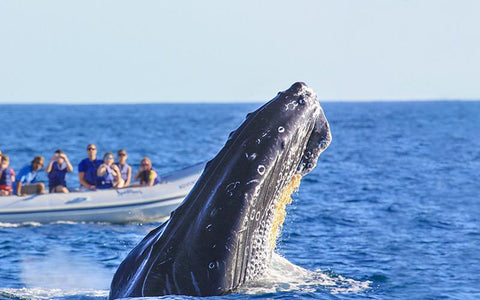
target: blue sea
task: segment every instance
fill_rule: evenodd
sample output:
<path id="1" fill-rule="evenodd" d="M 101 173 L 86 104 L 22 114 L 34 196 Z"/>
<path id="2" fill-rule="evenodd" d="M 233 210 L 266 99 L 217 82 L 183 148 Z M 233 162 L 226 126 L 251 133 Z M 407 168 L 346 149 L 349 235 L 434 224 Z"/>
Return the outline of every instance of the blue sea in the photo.
<path id="1" fill-rule="evenodd" d="M 337 103 L 327 102 L 322 105 L 331 125 L 333 140 L 331 145 L 321 156 L 316 169 L 305 177 L 290 206 L 268 278 L 233 294 L 215 299 L 305 299 L 480 299 L 480 102 L 423 102 Z M 161 104 L 139 105 L 0 105 L 1 134 L 0 149 L 10 156 L 12 167 L 17 171 L 36 155 L 43 155 L 48 161 L 56 149 L 63 149 L 75 166 L 86 156 L 86 144 L 96 143 L 101 157 L 106 152 L 126 148 L 129 155 L 128 159 L 135 172 L 142 157 L 148 156 L 161 174 L 213 158 L 225 143 L 229 133 L 240 125 L 246 114 L 262 104 L 243 104 Z M 131 248 L 160 223 L 123 225 L 100 223 L 8 224 L 0 221 L 0 298 L 27 299 L 106 299 L 112 274 Z M 79 186 L 76 171 L 67 178 L 68 187 Z"/>

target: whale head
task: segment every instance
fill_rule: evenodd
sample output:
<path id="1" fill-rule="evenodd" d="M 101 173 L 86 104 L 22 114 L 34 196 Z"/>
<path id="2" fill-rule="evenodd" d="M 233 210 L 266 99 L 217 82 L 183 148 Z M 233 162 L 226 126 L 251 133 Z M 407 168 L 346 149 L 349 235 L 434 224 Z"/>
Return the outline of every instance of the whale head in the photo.
<path id="1" fill-rule="evenodd" d="M 194 187 L 181 205 L 172 214 L 168 221 L 148 234 L 130 253 L 117 270 L 111 285 L 110 298 L 178 294 L 199 296 L 222 295 L 264 275 L 269 263 L 279 231 L 285 217 L 285 206 L 291 201 L 290 194 L 298 187 L 301 178 L 315 168 L 320 154 L 327 148 L 331 141 L 329 125 L 315 93 L 303 83 L 298 82 L 255 111 L 249 114 L 239 128 L 231 133 L 224 147 L 207 165 Z"/>

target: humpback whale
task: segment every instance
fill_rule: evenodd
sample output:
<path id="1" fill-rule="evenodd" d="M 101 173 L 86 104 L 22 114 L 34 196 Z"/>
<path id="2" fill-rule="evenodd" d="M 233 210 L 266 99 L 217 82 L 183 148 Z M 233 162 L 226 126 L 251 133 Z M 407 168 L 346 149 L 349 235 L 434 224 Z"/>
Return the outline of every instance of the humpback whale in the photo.
<path id="1" fill-rule="evenodd" d="M 264 275 L 275 247 L 277 236 L 285 218 L 285 207 L 291 200 L 290 195 L 299 185 L 301 177 L 308 173 L 316 166 L 319 155 L 327 148 L 332 139 L 328 122 L 313 90 L 303 83 L 297 82 L 257 110 L 249 114 L 239 128 L 231 133 L 225 145 L 215 157 L 207 163 L 203 173 L 183 202 L 171 215 L 168 221 L 152 231 L 131 251 L 120 265 L 112 280 L 109 298 L 159 296 L 173 294 L 200 296 L 222 295 L 233 291 L 239 287 Z"/>

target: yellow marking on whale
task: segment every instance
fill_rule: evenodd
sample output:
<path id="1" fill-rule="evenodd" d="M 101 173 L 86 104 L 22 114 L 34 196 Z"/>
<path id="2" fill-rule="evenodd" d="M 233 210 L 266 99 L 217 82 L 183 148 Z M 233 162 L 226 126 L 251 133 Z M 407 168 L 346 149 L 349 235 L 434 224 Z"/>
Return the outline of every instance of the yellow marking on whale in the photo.
<path id="1" fill-rule="evenodd" d="M 284 189 L 280 197 L 279 201 L 275 204 L 274 215 L 272 224 L 272 228 L 270 233 L 269 242 L 271 250 L 275 249 L 277 239 L 280 231 L 280 229 L 283 225 L 285 219 L 286 213 L 286 206 L 292 202 L 291 194 L 298 190 L 302 176 L 303 175 L 297 174 L 292 177 L 290 182 Z"/>

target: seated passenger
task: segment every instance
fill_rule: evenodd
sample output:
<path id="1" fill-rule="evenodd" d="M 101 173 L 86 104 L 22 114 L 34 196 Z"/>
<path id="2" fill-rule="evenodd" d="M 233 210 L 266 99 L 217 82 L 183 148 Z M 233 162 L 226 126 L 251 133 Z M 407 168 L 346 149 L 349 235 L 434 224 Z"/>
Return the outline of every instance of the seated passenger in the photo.
<path id="1" fill-rule="evenodd" d="M 96 159 L 97 150 L 95 144 L 89 144 L 87 147 L 87 151 L 88 157 L 80 162 L 78 166 L 78 170 L 79 174 L 78 174 L 80 185 L 80 189 L 84 191 L 87 190 L 96 190 L 97 172 L 98 167 L 102 164 L 101 160 Z"/>
<path id="2" fill-rule="evenodd" d="M 9 158 L 7 155 L 3 154 L 4 155 L 0 155 L 1 164 L 0 165 L 0 196 L 7 195 L 12 195 L 13 189 L 12 187 L 15 180 L 15 175 L 14 170 L 10 167 L 9 166 Z"/>
<path id="3" fill-rule="evenodd" d="M 114 163 L 114 156 L 112 152 L 107 152 L 104 156 L 103 164 L 100 165 L 97 171 L 97 189 L 119 188 L 123 187 L 124 183 L 123 179 L 122 179 L 120 170 Z"/>
<path id="4" fill-rule="evenodd" d="M 118 152 L 118 161 L 116 164 L 121 172 L 121 176 L 124 182 L 124 187 L 130 185 L 131 177 L 131 167 L 127 164 L 126 159 L 127 161 L 127 154 L 125 149 L 120 149 Z"/>
<path id="5" fill-rule="evenodd" d="M 134 176 L 134 180 L 139 180 L 141 186 L 152 186 L 160 183 L 161 182 L 159 177 L 156 171 L 152 166 L 152 164 L 149 158 L 145 157 L 144 157 L 141 162 L 139 170 Z"/>
<path id="6" fill-rule="evenodd" d="M 66 184 L 66 174 L 73 171 L 73 167 L 69 161 L 67 156 L 63 150 L 56 150 L 54 155 L 51 159 L 49 163 L 46 168 L 46 172 L 48 173 L 49 185 L 49 193 L 68 193 L 69 191 Z"/>
<path id="7" fill-rule="evenodd" d="M 16 178 L 14 190 L 18 196 L 24 196 L 34 194 L 40 194 L 44 193 L 45 186 L 43 182 L 38 182 L 37 176 L 43 167 L 44 163 L 44 158 L 41 156 L 36 156 L 31 162 L 31 164 L 23 167 L 19 172 Z"/>

